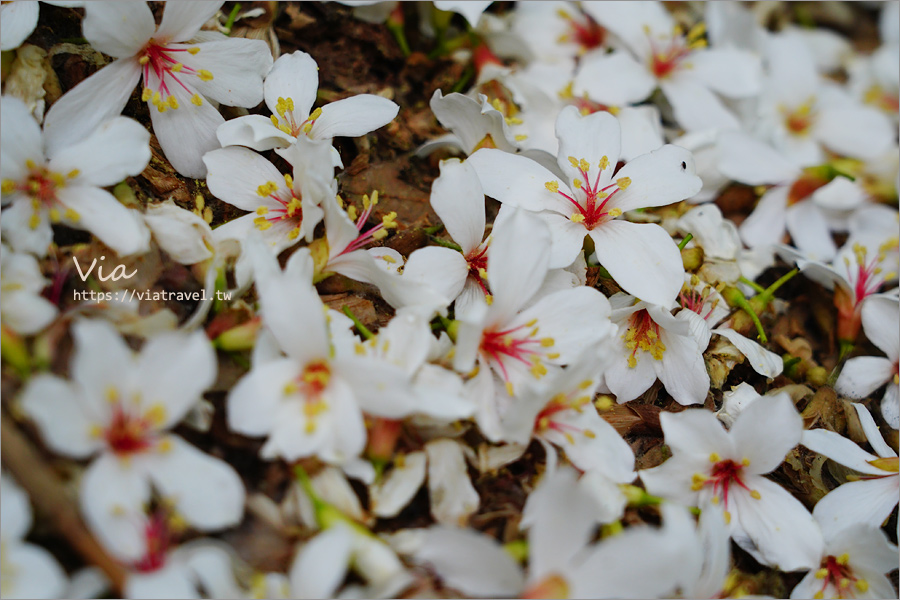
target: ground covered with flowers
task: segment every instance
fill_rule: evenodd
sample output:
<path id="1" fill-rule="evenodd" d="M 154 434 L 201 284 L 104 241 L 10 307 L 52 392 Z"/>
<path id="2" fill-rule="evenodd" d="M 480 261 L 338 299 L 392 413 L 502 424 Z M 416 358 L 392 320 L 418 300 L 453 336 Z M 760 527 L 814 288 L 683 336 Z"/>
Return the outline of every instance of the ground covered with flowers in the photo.
<path id="1" fill-rule="evenodd" d="M 900 310 L 898 306 L 900 4 L 816 2 L 21 2 L 0 6 L 2 235 L 2 597 L 264 597 L 881 598 L 897 597 Z"/>

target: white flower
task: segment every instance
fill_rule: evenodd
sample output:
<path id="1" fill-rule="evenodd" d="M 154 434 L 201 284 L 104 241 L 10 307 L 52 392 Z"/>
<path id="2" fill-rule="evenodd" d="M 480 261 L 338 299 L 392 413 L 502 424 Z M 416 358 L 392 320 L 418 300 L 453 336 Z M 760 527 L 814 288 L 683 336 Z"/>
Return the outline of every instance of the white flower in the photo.
<path id="1" fill-rule="evenodd" d="M 806 447 L 864 475 L 858 480 L 844 483 L 827 494 L 815 505 L 813 513 L 823 526 L 839 528 L 862 522 L 876 528 L 880 527 L 897 505 L 899 483 L 897 454 L 883 439 L 871 415 L 863 405 L 853 403 L 869 445 L 876 451 L 874 455 L 862 449 L 851 441 L 832 431 L 821 429 L 804 431 L 801 442 Z"/>
<path id="2" fill-rule="evenodd" d="M 17 48 L 29 37 L 34 30 L 38 22 L 39 10 L 37 1 L 27 0 L 4 3 L 0 9 L 1 18 L 0 23 L 0 50 L 5 51 Z M 46 4 L 64 7 L 79 7 L 83 5 L 84 1 L 73 1 L 45 1 Z"/>
<path id="3" fill-rule="evenodd" d="M 333 102 L 313 111 L 312 107 L 316 99 L 318 84 L 318 67 L 311 55 L 298 50 L 292 54 L 279 56 L 265 78 L 264 87 L 265 102 L 272 114 L 271 119 L 255 114 L 230 120 L 219 126 L 216 134 L 222 146 L 242 145 L 261 151 L 290 146 L 302 135 L 314 140 L 330 140 L 335 137 L 358 137 L 384 126 L 395 118 L 400 106 L 386 98 L 369 94 L 361 94 Z M 334 166 L 342 166 L 339 154 L 332 149 Z"/>
<path id="4" fill-rule="evenodd" d="M 514 410 L 515 392 L 521 386 L 533 385 L 547 374 L 573 361 L 584 352 L 597 351 L 597 343 L 609 334 L 611 326 L 607 318 L 609 306 L 605 297 L 595 289 L 583 286 L 559 290 L 534 300 L 547 273 L 549 233 L 545 224 L 528 211 L 516 210 L 493 235 L 487 280 L 494 297 L 490 306 L 475 304 L 468 315 L 457 314 L 460 321 L 453 367 L 462 372 L 470 371 L 477 361 L 478 370 L 467 384 L 479 407 L 475 418 L 488 439 L 497 440 L 502 434 L 498 420 L 506 410 Z"/>
<path id="5" fill-rule="evenodd" d="M 865 599 L 892 598 L 896 593 L 893 586 L 885 574 L 897 569 L 898 557 L 897 545 L 891 544 L 884 533 L 871 525 L 853 524 L 844 527 L 825 521 L 820 521 L 825 541 L 825 545 L 818 568 L 811 570 L 792 590 L 790 598 L 850 598 Z"/>
<path id="6" fill-rule="evenodd" d="M 142 101 L 147 102 L 154 131 L 166 156 L 178 172 L 189 177 L 204 177 L 206 169 L 201 159 L 204 153 L 219 147 L 215 132 L 224 119 L 210 101 L 231 106 L 253 107 L 262 99 L 262 77 L 272 65 L 272 57 L 265 42 L 205 32 L 199 39 L 200 27 L 218 11 L 223 2 L 169 2 L 158 28 L 147 3 L 90 2 L 86 4 L 82 31 L 94 48 L 117 59 L 70 90 L 52 106 L 46 117 L 47 143 L 50 155 L 84 137 L 102 122 L 120 114 L 139 81 L 143 79 Z"/>
<path id="7" fill-rule="evenodd" d="M 136 561 L 144 554 L 144 540 L 134 526 L 133 515 L 143 513 L 142 506 L 151 499 L 151 483 L 185 521 L 200 530 L 210 531 L 238 523 L 243 513 L 244 489 L 239 476 L 227 463 L 204 453 L 167 430 L 177 424 L 215 379 L 216 358 L 204 333 L 164 333 L 148 341 L 137 358 L 110 324 L 100 321 L 78 321 L 72 326 L 75 343 L 71 382 L 44 373 L 31 380 L 22 395 L 22 410 L 37 423 L 47 445 L 54 451 L 77 459 L 99 454 L 86 470 L 81 481 L 80 504 L 89 526 L 108 549 L 123 560 Z"/>
<path id="8" fill-rule="evenodd" d="M 863 305 L 861 313 L 863 331 L 872 343 L 886 354 L 886 357 L 874 357 L 862 356 L 849 359 L 844 366 L 835 384 L 836 391 L 851 398 L 858 399 L 865 398 L 887 382 L 881 405 L 882 416 L 893 429 L 900 427 L 900 377 L 898 373 L 898 359 L 900 352 L 898 341 L 900 337 L 900 306 L 896 297 L 885 295 L 871 296 Z"/>
<path id="9" fill-rule="evenodd" d="M 511 17 L 510 32 L 520 39 L 520 44 L 524 45 L 524 61 L 539 61 L 550 63 L 559 68 L 563 68 L 579 56 L 603 45 L 607 32 L 573 2 L 536 2 L 519 4 Z"/>
<path id="10" fill-rule="evenodd" d="M 797 36 L 788 34 L 773 34 L 767 38 L 766 49 L 768 73 L 760 99 L 757 133 L 801 166 L 820 164 L 825 158 L 825 149 L 843 155 L 864 159 L 874 158 L 886 151 L 894 141 L 895 133 L 889 119 L 876 109 L 855 102 L 837 85 L 822 79 L 817 71 L 809 48 Z"/>
<path id="11" fill-rule="evenodd" d="M 818 566 L 822 545 L 822 535 L 816 522 L 803 505 L 786 490 L 763 476 L 779 466 L 787 453 L 800 441 L 803 426 L 802 420 L 788 397 L 760 397 L 742 411 L 729 431 L 725 430 L 712 412 L 702 409 L 690 409 L 680 413 L 661 413 L 660 420 L 666 443 L 674 454 L 660 466 L 639 472 L 649 492 L 703 509 L 710 504 L 722 504 L 732 539 L 760 562 L 787 571 Z"/>
<path id="12" fill-rule="evenodd" d="M 739 122 L 718 97 L 743 98 L 755 96 L 760 90 L 761 66 L 758 58 L 749 52 L 732 47 L 706 48 L 703 24 L 698 24 L 684 35 L 660 2 L 609 2 L 585 4 L 585 10 L 600 24 L 618 36 L 632 54 L 616 51 L 608 55 L 593 54 L 581 69 L 590 71 L 590 76 L 584 84 L 592 99 L 611 105 L 636 102 L 645 99 L 659 85 L 672 107 L 677 121 L 686 130 L 738 128 Z"/>
<path id="13" fill-rule="evenodd" d="M 0 290 L 0 317 L 4 326 L 19 334 L 30 335 L 37 333 L 53 321 L 58 313 L 58 308 L 45 298 L 41 296 L 41 292 L 48 283 L 41 273 L 39 263 L 32 255 L 16 253 L 4 244 L 0 248 L 0 279 Z"/>
<path id="14" fill-rule="evenodd" d="M 621 138 L 618 120 L 608 113 L 594 113 L 583 118 L 575 107 L 569 106 L 561 112 L 557 121 L 557 135 L 560 141 L 558 164 L 566 182 L 532 160 L 491 149 L 481 149 L 469 158 L 480 178 L 486 194 L 506 204 L 540 213 L 550 227 L 553 241 L 549 263 L 552 268 L 565 267 L 573 262 L 582 249 L 586 234 L 593 240 L 599 261 L 623 289 L 649 302 L 671 306 L 683 282 L 683 266 L 676 244 L 662 228 L 654 224 L 636 224 L 617 218 L 627 211 L 670 204 L 688 197 L 700 190 L 702 183 L 693 173 L 693 163 L 689 152 L 669 144 L 649 154 L 638 157 L 614 173 L 620 153 Z"/>
<path id="15" fill-rule="evenodd" d="M 0 484 L 0 563 L 2 563 L 2 576 L 0 586 L 4 598 L 57 598 L 63 596 L 67 583 L 65 573 L 55 558 L 46 549 L 23 541 L 32 523 L 32 513 L 28 495 L 4 472 Z"/>
<path id="16" fill-rule="evenodd" d="M 648 389 L 658 377 L 662 381 L 668 393 L 682 405 L 703 403 L 709 390 L 709 380 L 702 354 L 709 340 L 709 330 L 692 331 L 695 314 L 684 309 L 674 316 L 665 308 L 644 302 L 623 294 L 618 294 L 611 299 L 614 308 L 610 319 L 618 326 L 609 367 L 604 373 L 604 386 L 615 395 L 619 403 L 631 401 Z"/>
<path id="17" fill-rule="evenodd" d="M 343 344 L 333 344 L 322 303 L 312 283 L 313 261 L 305 248 L 294 253 L 282 273 L 274 256 L 257 240 L 250 240 L 247 250 L 252 252 L 263 321 L 277 343 L 275 354 L 266 358 L 257 355 L 252 370 L 232 389 L 228 399 L 228 420 L 230 428 L 242 434 L 269 438 L 260 451 L 264 458 L 282 457 L 291 460 L 314 455 L 326 462 L 341 465 L 356 458 L 366 445 L 366 435 L 362 410 L 378 416 L 398 418 L 415 412 L 416 400 L 403 369 L 384 360 L 341 352 Z"/>
<path id="18" fill-rule="evenodd" d="M 44 256 L 53 238 L 51 223 L 62 223 L 74 228 L 88 230 L 122 256 L 146 251 L 149 246 L 149 234 L 138 213 L 127 209 L 109 193 L 101 188 L 116 184 L 128 176 L 140 174 L 150 161 L 149 134 L 138 122 L 125 118 L 116 118 L 100 124 L 70 145 L 61 147 L 47 159 L 44 150 L 47 140 L 47 130 L 43 133 L 23 103 L 16 98 L 4 97 L 0 106 L 0 116 L 3 126 L 0 136 L 2 200 L 5 207 L 1 223 L 3 235 L 15 250 Z"/>
<path id="19" fill-rule="evenodd" d="M 450 301 L 456 301 L 456 310 L 464 314 L 474 302 L 484 302 L 489 293 L 486 282 L 490 237 L 484 240 L 485 222 L 484 197 L 478 177 L 471 165 L 454 159 L 442 161 L 440 165 L 441 174 L 433 183 L 431 195 L 431 205 L 453 240 L 459 245 L 461 253 L 449 248 L 434 246 L 418 249 L 411 253 L 405 264 L 404 276 L 423 281 L 441 293 Z"/>

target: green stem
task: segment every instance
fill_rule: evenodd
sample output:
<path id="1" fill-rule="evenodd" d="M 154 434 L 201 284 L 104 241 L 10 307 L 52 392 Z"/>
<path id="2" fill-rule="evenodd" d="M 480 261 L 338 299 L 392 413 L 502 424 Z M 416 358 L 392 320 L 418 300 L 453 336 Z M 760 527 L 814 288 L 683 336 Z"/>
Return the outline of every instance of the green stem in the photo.
<path id="1" fill-rule="evenodd" d="M 686 237 L 678 244 L 679 250 L 684 250 L 684 249 L 688 243 L 692 240 L 694 236 L 690 233 L 688 233 Z"/>
<path id="2" fill-rule="evenodd" d="M 462 253 L 462 248 L 458 244 L 438 238 L 430 234 L 429 238 L 431 241 L 440 246 L 446 247 L 457 251 Z"/>
<path id="3" fill-rule="evenodd" d="M 239 12 L 241 8 L 241 3 L 236 3 L 229 15 L 224 27 L 226 31 L 226 35 L 230 35 L 232 31 L 232 28 Z"/>
<path id="4" fill-rule="evenodd" d="M 736 288 L 729 288 L 732 293 L 728 294 L 727 300 L 729 304 L 738 307 L 746 312 L 757 329 L 759 340 L 766 344 L 768 340 L 756 311 L 740 290 Z M 754 300 L 763 295 L 761 294 L 753 298 Z"/>
<path id="5" fill-rule="evenodd" d="M 405 57 L 410 56 L 411 50 L 405 35 L 403 23 L 389 22 L 388 20 L 387 27 L 392 34 Z"/>
<path id="6" fill-rule="evenodd" d="M 342 310 L 353 322 L 355 327 L 363 337 L 363 338 L 367 340 L 373 338 L 374 334 L 367 328 L 360 321 L 347 306 L 343 306 Z"/>
<path id="7" fill-rule="evenodd" d="M 738 281 L 750 287 L 758 293 L 764 293 L 766 290 L 762 286 L 755 282 L 750 280 L 743 276 L 741 276 Z"/>
<path id="8" fill-rule="evenodd" d="M 469 64 L 465 69 L 460 78 L 452 87 L 450 91 L 452 93 L 458 93 L 464 90 L 475 74 L 475 70 L 473 65 Z"/>
<path id="9" fill-rule="evenodd" d="M 755 304 L 759 307 L 759 311 L 765 309 L 774 297 L 774 293 L 788 281 L 800 272 L 795 268 L 780 278 L 759 294 L 752 299 Z"/>
<path id="10" fill-rule="evenodd" d="M 425 233 L 431 236 L 436 234 L 443 230 L 444 226 L 442 223 L 438 223 L 438 224 L 431 227 L 424 228 Z"/>
<path id="11" fill-rule="evenodd" d="M 828 377 L 826 381 L 826 385 L 833 387 L 837 380 L 843 367 L 843 365 L 846 359 L 853 350 L 855 346 L 854 346 L 853 342 L 846 340 L 839 340 L 839 358 L 837 364 Z"/>

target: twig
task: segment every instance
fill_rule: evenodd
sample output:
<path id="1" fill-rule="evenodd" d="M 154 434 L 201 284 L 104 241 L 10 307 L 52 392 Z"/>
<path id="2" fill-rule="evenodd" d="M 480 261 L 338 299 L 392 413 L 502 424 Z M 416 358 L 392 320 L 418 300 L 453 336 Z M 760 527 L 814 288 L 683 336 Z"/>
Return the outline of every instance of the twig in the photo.
<path id="1" fill-rule="evenodd" d="M 40 457 L 26 437 L 5 414 L 0 419 L 0 457 L 5 468 L 9 470 L 18 483 L 26 490 L 40 513 L 51 520 L 55 528 L 86 561 L 100 568 L 109 579 L 114 591 L 114 596 L 122 597 L 127 574 L 123 567 L 103 549 L 86 528 L 64 487 L 54 472 Z"/>

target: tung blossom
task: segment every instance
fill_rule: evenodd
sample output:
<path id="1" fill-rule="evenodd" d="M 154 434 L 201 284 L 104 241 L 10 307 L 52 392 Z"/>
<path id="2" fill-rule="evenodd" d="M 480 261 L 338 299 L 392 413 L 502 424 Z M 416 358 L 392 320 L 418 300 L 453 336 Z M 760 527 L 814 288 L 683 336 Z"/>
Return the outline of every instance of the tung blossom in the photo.
<path id="1" fill-rule="evenodd" d="M 18 98 L 4 97 L 0 109 L 3 126 L 0 139 L 2 190 L 3 218 L 0 222 L 4 238 L 17 252 L 28 252 L 43 257 L 54 239 L 51 224 L 58 223 L 89 231 L 122 256 L 148 250 L 150 236 L 138 213 L 127 209 L 111 194 L 102 188 L 116 184 L 126 177 L 140 174 L 150 161 L 149 134 L 138 122 L 122 117 L 98 123 L 96 127 L 86 132 L 82 139 L 73 138 L 71 145 L 60 146 L 54 154 L 44 152 L 49 144 L 47 128 L 43 132 L 24 104 Z"/>
<path id="2" fill-rule="evenodd" d="M 225 121 L 211 101 L 231 106 L 253 107 L 262 100 L 262 78 L 274 61 L 263 41 L 228 37 L 216 33 L 200 32 L 200 27 L 220 9 L 222 2 L 167 2 L 161 24 L 157 26 L 146 2 L 91 2 L 86 4 L 82 31 L 94 48 L 117 59 L 70 90 L 52 106 L 46 117 L 47 143 L 51 155 L 89 133 L 101 123 L 121 113 L 138 82 L 143 81 L 142 101 L 148 104 L 153 129 L 166 156 L 180 174 L 190 177 L 204 177 L 207 171 L 201 159 L 204 153 L 219 147 L 215 129 Z"/>
<path id="3" fill-rule="evenodd" d="M 300 50 L 278 58 L 265 78 L 264 87 L 265 102 L 272 114 L 269 119 L 260 115 L 249 115 L 230 120 L 218 127 L 217 136 L 222 146 L 241 145 L 260 151 L 289 146 L 304 136 L 314 140 L 330 140 L 335 137 L 358 137 L 384 126 L 395 118 L 400 106 L 386 98 L 369 94 L 361 94 L 333 102 L 312 111 L 318 88 L 318 66 L 310 55 Z M 337 150 L 332 150 L 335 167 L 343 166 Z"/>
<path id="4" fill-rule="evenodd" d="M 78 321 L 72 326 L 75 343 L 71 382 L 45 373 L 30 380 L 21 398 L 23 411 L 36 423 L 48 447 L 62 455 L 83 459 L 98 454 L 88 467 L 81 480 L 80 505 L 88 524 L 103 544 L 120 559 L 132 562 L 140 560 L 147 548 L 141 530 L 135 527 L 134 519 L 151 499 L 151 484 L 182 519 L 199 530 L 210 531 L 237 524 L 242 518 L 245 492 L 240 477 L 230 465 L 204 453 L 167 430 L 176 425 L 199 400 L 202 392 L 214 382 L 216 370 L 215 353 L 203 332 L 161 334 L 147 342 L 139 356 L 135 356 L 111 324 L 100 321 Z"/>
<path id="5" fill-rule="evenodd" d="M 592 238 L 599 261 L 623 289 L 649 302 L 669 307 L 673 303 L 683 282 L 683 265 L 677 247 L 665 230 L 655 224 L 633 223 L 618 218 L 630 210 L 668 205 L 691 196 L 700 190 L 702 183 L 695 174 L 690 153 L 679 147 L 668 145 L 636 158 L 617 171 L 621 145 L 620 126 L 615 117 L 603 111 L 583 117 L 575 106 L 568 106 L 559 114 L 556 127 L 559 144 L 558 167 L 565 176 L 565 181 L 532 160 L 493 149 L 481 149 L 468 159 L 478 174 L 486 194 L 508 205 L 536 212 L 549 225 L 552 237 L 549 266 L 555 268 L 569 266 L 582 250 L 585 236 Z"/>
<path id="6" fill-rule="evenodd" d="M 822 548 L 822 535 L 816 522 L 803 505 L 786 490 L 763 476 L 779 466 L 787 453 L 800 442 L 804 424 L 788 396 L 759 397 L 741 412 L 727 432 L 712 412 L 701 409 L 691 409 L 678 413 L 661 413 L 660 420 L 666 442 L 673 456 L 657 467 L 640 471 L 640 476 L 650 493 L 703 509 L 711 504 L 720 504 L 732 538 L 757 560 L 785 571 L 814 568 L 818 565 Z"/>

